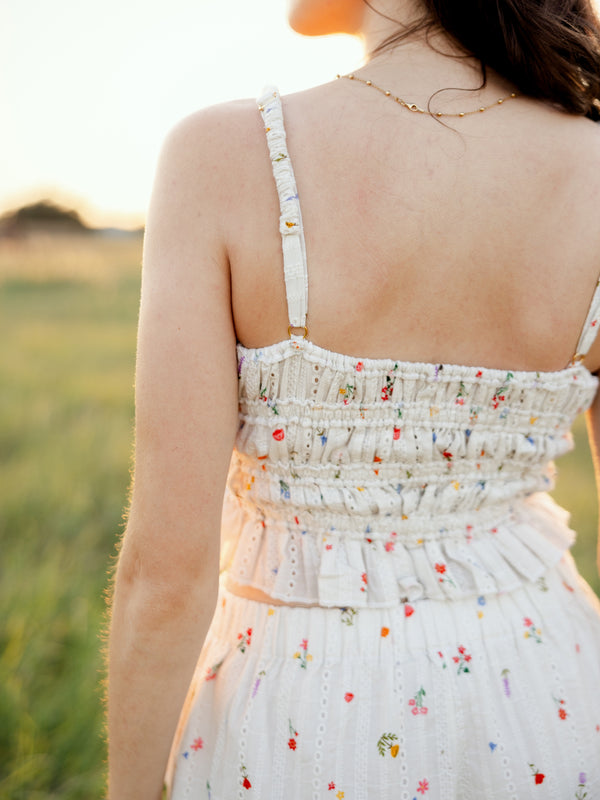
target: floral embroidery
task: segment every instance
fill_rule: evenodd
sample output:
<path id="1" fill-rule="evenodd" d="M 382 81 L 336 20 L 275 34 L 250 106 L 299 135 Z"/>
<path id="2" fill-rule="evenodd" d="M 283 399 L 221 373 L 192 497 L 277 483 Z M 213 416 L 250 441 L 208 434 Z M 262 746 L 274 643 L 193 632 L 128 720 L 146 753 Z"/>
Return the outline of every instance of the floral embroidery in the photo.
<path id="1" fill-rule="evenodd" d="M 290 494 L 289 485 L 282 479 L 279 480 L 280 490 L 280 495 L 285 499 L 290 499 Z"/>
<path id="2" fill-rule="evenodd" d="M 380 634 L 382 638 L 388 637 L 390 630 L 388 627 L 384 626 L 381 629 Z"/>
<path id="3" fill-rule="evenodd" d="M 207 667 L 207 673 L 205 676 L 205 680 L 208 681 L 215 679 L 219 668 L 220 668 L 223 663 L 224 659 L 223 659 L 211 667 Z"/>
<path id="4" fill-rule="evenodd" d="M 498 408 L 500 403 L 506 400 L 506 393 L 508 389 L 510 380 L 514 377 L 513 372 L 507 372 L 505 379 L 503 384 L 496 388 L 494 395 L 492 399 L 492 405 L 494 409 Z"/>
<path id="5" fill-rule="evenodd" d="M 417 788 L 417 792 L 421 793 L 423 796 L 427 790 L 428 792 L 429 786 L 429 782 L 425 779 L 420 781 Z"/>
<path id="6" fill-rule="evenodd" d="M 440 583 L 448 583 L 456 588 L 456 584 L 451 578 L 446 575 L 447 569 L 446 564 L 442 563 L 434 563 L 435 570 L 439 573 L 441 577 L 437 578 Z"/>
<path id="7" fill-rule="evenodd" d="M 238 639 L 237 648 L 244 654 L 246 650 L 246 647 L 250 646 L 251 642 L 252 628 L 248 628 L 245 633 L 239 633 L 237 639 Z"/>
<path id="8" fill-rule="evenodd" d="M 368 580 L 366 572 L 361 573 L 361 582 L 364 584 L 360 589 L 361 592 L 366 592 L 367 588 Z"/>
<path id="9" fill-rule="evenodd" d="M 395 544 L 395 538 L 397 537 L 397 533 L 392 531 L 389 535 L 390 537 L 386 543 L 385 541 L 384 547 L 386 551 L 387 552 L 391 552 L 394 550 Z"/>
<path id="10" fill-rule="evenodd" d="M 586 773 L 582 772 L 578 776 L 579 784 L 577 790 L 575 794 L 575 800 L 584 800 L 589 796 L 585 790 L 587 779 Z"/>
<path id="11" fill-rule="evenodd" d="M 410 617 L 414 612 L 414 608 L 409 603 L 405 604 L 404 609 L 405 617 Z"/>
<path id="12" fill-rule="evenodd" d="M 288 741 L 288 748 L 295 751 L 297 747 L 296 737 L 300 736 L 292 724 L 291 719 L 288 719 L 289 727 L 290 737 Z"/>
<path id="13" fill-rule="evenodd" d="M 276 402 L 270 399 L 267 395 L 267 387 L 265 386 L 263 387 L 261 386 L 259 394 L 259 398 L 263 400 L 270 407 L 274 414 L 279 415 L 279 410 L 277 409 Z"/>
<path id="14" fill-rule="evenodd" d="M 541 629 L 535 627 L 535 626 L 531 619 L 526 616 L 523 620 L 524 625 L 529 629 L 524 632 L 524 638 L 530 638 L 534 639 L 538 643 L 542 643 L 541 634 Z"/>
<path id="15" fill-rule="evenodd" d="M 266 671 L 262 670 L 258 673 L 258 675 L 255 681 L 251 696 L 252 699 L 256 696 L 259 686 L 261 682 L 261 678 L 265 676 L 265 672 Z"/>
<path id="16" fill-rule="evenodd" d="M 248 777 L 248 773 L 246 768 L 243 764 L 240 769 L 242 774 L 243 779 L 242 786 L 246 789 L 250 789 L 252 785 Z"/>
<path id="17" fill-rule="evenodd" d="M 458 664 L 457 674 L 465 673 L 469 673 L 471 671 L 467 665 L 471 660 L 472 656 L 466 653 L 466 649 L 463 645 L 457 647 L 459 655 L 452 658 L 455 664 Z"/>
<path id="18" fill-rule="evenodd" d="M 464 404 L 464 400 L 468 393 L 466 390 L 464 382 L 460 380 L 459 388 L 459 392 L 458 392 L 455 400 L 455 404 L 462 405 Z"/>
<path id="19" fill-rule="evenodd" d="M 399 749 L 399 745 L 394 743 L 398 738 L 396 734 L 392 733 L 384 733 L 379 739 L 377 743 L 377 748 L 380 755 L 385 756 L 386 750 L 389 750 L 392 757 L 394 758 L 397 756 Z"/>
<path id="20" fill-rule="evenodd" d="M 356 389 L 356 386 L 347 384 L 339 389 L 339 394 L 344 397 L 344 404 L 347 405 L 353 399 L 354 393 Z"/>
<path id="21" fill-rule="evenodd" d="M 341 607 L 341 619 L 342 623 L 348 626 L 354 625 L 354 618 L 357 613 L 356 609 L 349 607 Z"/>
<path id="22" fill-rule="evenodd" d="M 201 737 L 197 737 L 190 746 L 191 750 L 197 751 L 203 748 L 204 745 L 203 740 Z"/>
<path id="23" fill-rule="evenodd" d="M 283 429 L 279 428 L 279 429 L 274 430 L 272 434 L 273 438 L 277 441 L 282 441 L 285 437 L 285 433 Z"/>
<path id="24" fill-rule="evenodd" d="M 301 649 L 294 654 L 294 659 L 299 659 L 301 668 L 307 669 L 307 662 L 312 661 L 313 656 L 307 652 L 308 646 L 308 639 L 303 639 L 300 645 Z"/>
<path id="25" fill-rule="evenodd" d="M 412 707 L 411 712 L 413 715 L 424 714 L 428 714 L 428 708 L 423 705 L 423 698 L 425 697 L 426 693 L 423 687 L 421 686 L 415 695 L 408 701 L 408 705 Z"/>
<path id="26" fill-rule="evenodd" d="M 508 675 L 509 675 L 510 671 L 508 668 L 504 668 L 501 673 L 502 680 L 504 688 L 504 692 L 507 697 L 511 697 L 511 692 L 510 687 Z"/>
<path id="27" fill-rule="evenodd" d="M 390 400 L 393 394 L 394 378 L 392 375 L 388 374 L 385 379 L 387 384 L 382 388 L 381 393 L 381 398 L 384 402 Z M 394 373 L 398 368 L 398 364 L 395 364 L 393 368 Z"/>
<path id="28" fill-rule="evenodd" d="M 497 743 L 491 742 L 489 742 L 488 745 L 490 747 L 490 751 L 493 753 L 497 747 Z"/>
<path id="29" fill-rule="evenodd" d="M 567 718 L 568 714 L 564 707 L 565 703 L 565 699 L 558 699 L 552 695 L 553 699 L 557 704 L 558 708 L 558 714 L 559 718 L 563 720 Z"/>
<path id="30" fill-rule="evenodd" d="M 333 782 L 329 782 L 328 786 L 328 790 L 331 791 L 331 790 L 335 790 L 335 783 Z"/>
<path id="31" fill-rule="evenodd" d="M 545 778 L 545 774 L 536 769 L 535 765 L 530 763 L 529 765 L 532 770 L 533 776 L 535 780 L 536 785 L 543 783 Z"/>

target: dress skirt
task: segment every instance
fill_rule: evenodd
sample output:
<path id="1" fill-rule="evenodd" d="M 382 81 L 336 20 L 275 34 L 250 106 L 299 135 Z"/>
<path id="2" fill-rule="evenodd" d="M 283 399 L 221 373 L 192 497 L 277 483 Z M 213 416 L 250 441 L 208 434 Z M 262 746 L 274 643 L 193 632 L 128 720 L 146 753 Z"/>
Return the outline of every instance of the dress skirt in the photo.
<path id="1" fill-rule="evenodd" d="M 170 800 L 530 800 L 598 800 L 600 796 L 600 601 L 579 573 L 569 551 L 539 579 L 510 592 L 450 601 L 424 600 L 381 609 L 272 606 L 233 595 L 221 586 L 216 611 L 197 667 L 172 750 L 167 780 Z"/>

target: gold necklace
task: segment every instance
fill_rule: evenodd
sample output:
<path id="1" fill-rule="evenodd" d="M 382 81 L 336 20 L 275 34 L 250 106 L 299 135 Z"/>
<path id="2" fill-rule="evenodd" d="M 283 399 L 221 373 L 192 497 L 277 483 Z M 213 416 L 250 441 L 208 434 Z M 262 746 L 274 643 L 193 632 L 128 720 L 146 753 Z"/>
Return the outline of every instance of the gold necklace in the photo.
<path id="1" fill-rule="evenodd" d="M 423 114 L 427 114 L 433 117 L 462 117 L 483 112 L 491 108 L 499 106 L 508 100 L 517 97 L 517 93 L 512 93 L 504 97 L 500 98 L 494 103 L 487 106 L 483 106 L 473 110 L 464 112 L 445 113 L 441 112 L 434 112 L 424 109 L 413 103 L 408 103 L 400 97 L 394 96 L 391 92 L 376 85 L 370 80 L 366 80 L 351 74 L 343 75 L 337 74 L 337 78 L 345 78 L 358 81 L 372 87 L 402 106 L 411 111 Z"/>

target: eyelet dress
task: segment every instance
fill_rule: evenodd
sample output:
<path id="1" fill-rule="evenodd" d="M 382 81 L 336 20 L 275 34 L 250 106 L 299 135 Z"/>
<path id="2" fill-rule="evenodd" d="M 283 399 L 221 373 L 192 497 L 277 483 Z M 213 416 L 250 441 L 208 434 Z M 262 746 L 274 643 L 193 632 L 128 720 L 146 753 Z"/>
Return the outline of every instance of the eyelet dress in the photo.
<path id="1" fill-rule="evenodd" d="M 568 526 L 569 515 L 546 494 L 554 485 L 553 459 L 572 449 L 572 421 L 592 404 L 599 382 L 582 364 L 600 325 L 600 284 L 596 287 L 574 359 L 563 371 L 537 372 L 363 358 L 329 351 L 304 338 L 308 294 L 307 267 L 299 199 L 286 142 L 280 95 L 272 86 L 258 99 L 281 206 L 280 224 L 291 337 L 261 349 L 238 345 L 239 428 L 225 493 L 221 539 L 223 575 L 294 605 L 271 605 L 233 595 L 222 581 L 216 612 L 198 663 L 171 754 L 167 783 L 172 800 L 199 798 L 210 800 L 421 800 L 578 800 L 600 798 L 600 602 L 577 570 L 569 551 L 576 535 Z"/>

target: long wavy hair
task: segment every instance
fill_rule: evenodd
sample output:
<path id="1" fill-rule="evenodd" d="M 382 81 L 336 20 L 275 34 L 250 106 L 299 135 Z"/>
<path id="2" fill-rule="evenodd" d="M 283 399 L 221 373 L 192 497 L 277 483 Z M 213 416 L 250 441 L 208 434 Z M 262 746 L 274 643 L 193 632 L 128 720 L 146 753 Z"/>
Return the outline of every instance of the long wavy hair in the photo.
<path id="1" fill-rule="evenodd" d="M 600 120 L 600 21 L 591 0 L 422 0 L 424 15 L 412 25 L 403 28 L 380 43 L 371 55 L 384 51 L 421 32 L 427 34 L 435 28 L 444 30 L 466 55 L 473 56 L 480 61 L 482 73 L 482 88 L 487 82 L 486 68 L 491 68 L 511 82 L 525 95 L 554 103 L 567 112 Z M 374 11 L 379 13 L 368 0 L 363 1 Z"/>

